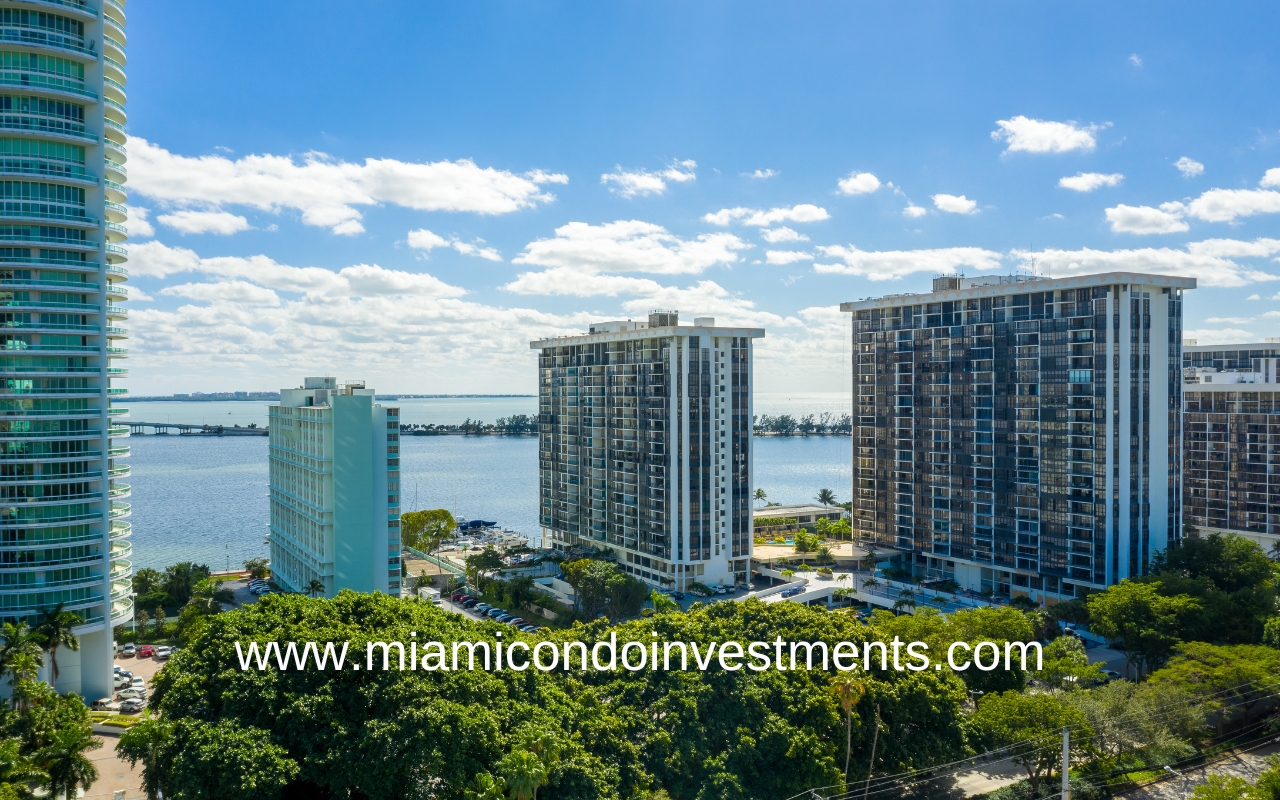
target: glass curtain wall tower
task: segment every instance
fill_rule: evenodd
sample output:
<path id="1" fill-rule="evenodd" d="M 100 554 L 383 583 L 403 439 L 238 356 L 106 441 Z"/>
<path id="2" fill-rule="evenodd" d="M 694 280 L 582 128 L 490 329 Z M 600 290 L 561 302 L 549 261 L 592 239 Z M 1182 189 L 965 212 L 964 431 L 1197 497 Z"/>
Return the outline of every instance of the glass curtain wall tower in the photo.
<path id="1" fill-rule="evenodd" d="M 1137 274 L 1112 273 L 1059 279 L 1020 276 L 935 279 L 933 293 L 900 295 L 842 304 L 842 310 L 853 313 L 854 429 L 853 529 L 860 538 L 899 551 L 905 564 L 923 578 L 950 578 L 972 590 L 1051 603 L 1145 573 L 1151 556 L 1181 535 L 1180 440 L 1182 294 L 1194 279 Z"/>
<path id="2" fill-rule="evenodd" d="M 713 318 L 696 318 L 692 326 L 680 326 L 676 312 L 653 312 L 646 322 L 622 321 L 593 324 L 588 334 L 535 341 L 530 346 L 539 352 L 539 411 L 540 515 L 544 543 L 569 554 L 605 550 L 624 571 L 652 585 L 684 591 L 694 581 L 713 586 L 747 582 L 752 552 L 751 387 L 751 340 L 763 337 L 764 330 L 716 327 Z"/>
<path id="3" fill-rule="evenodd" d="M 59 650 L 59 689 L 94 698 L 112 695 L 113 629 L 132 618 L 129 506 L 124 444 L 129 429 L 112 421 L 126 412 L 112 402 L 123 398 L 124 321 L 126 212 L 125 15 L 123 0 L 0 0 L 0 284 L 0 347 L 0 619 L 36 624 L 42 611 L 61 606 L 79 616 L 80 651 Z"/>

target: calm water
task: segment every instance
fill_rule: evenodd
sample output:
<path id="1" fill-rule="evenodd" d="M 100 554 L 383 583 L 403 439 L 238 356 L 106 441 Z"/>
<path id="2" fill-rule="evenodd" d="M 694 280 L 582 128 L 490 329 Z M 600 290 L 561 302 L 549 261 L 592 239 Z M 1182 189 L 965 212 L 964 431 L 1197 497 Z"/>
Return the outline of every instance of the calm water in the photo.
<path id="1" fill-rule="evenodd" d="M 186 559 L 202 562 L 217 570 L 237 565 L 248 558 L 267 555 L 264 537 L 268 520 L 267 437 L 205 438 L 148 435 L 131 437 L 134 568 L 163 567 Z M 535 437 L 406 437 L 401 441 L 403 507 L 446 507 L 460 517 L 491 519 L 511 529 L 537 536 L 537 443 Z M 848 500 L 851 480 L 851 451 L 848 437 L 778 438 L 756 439 L 756 486 L 765 490 L 771 502 L 795 503 L 811 501 L 819 488 L 833 488 L 841 500 Z M 138 403 L 132 417 L 153 422 L 137 410 L 161 403 Z M 215 406 L 219 403 L 169 403 L 178 406 Z M 254 404 L 229 402 L 229 407 Z"/>

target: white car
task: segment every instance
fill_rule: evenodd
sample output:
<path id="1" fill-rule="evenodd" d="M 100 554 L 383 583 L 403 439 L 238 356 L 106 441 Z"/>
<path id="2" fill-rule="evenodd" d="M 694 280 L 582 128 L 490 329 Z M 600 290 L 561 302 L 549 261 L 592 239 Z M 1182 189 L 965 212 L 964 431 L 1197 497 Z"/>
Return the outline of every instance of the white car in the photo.
<path id="1" fill-rule="evenodd" d="M 157 660 L 167 660 L 172 655 L 172 648 L 168 646 L 158 646 L 155 651 L 154 658 Z"/>
<path id="2" fill-rule="evenodd" d="M 124 657 L 133 657 L 136 653 L 136 648 L 133 643 L 129 643 L 124 646 L 121 655 Z"/>
<path id="3" fill-rule="evenodd" d="M 145 690 L 146 684 L 145 679 L 140 676 L 135 676 L 130 679 L 130 688 Z"/>
<path id="4" fill-rule="evenodd" d="M 127 688 L 117 693 L 115 697 L 119 700 L 140 699 L 145 701 L 146 697 L 145 691 L 137 688 Z"/>
<path id="5" fill-rule="evenodd" d="M 114 683 L 114 689 L 118 690 L 130 687 L 131 683 L 131 679 L 123 676 L 116 676 Z"/>
<path id="6" fill-rule="evenodd" d="M 140 712 L 146 707 L 146 703 L 145 699 L 135 698 L 122 701 L 119 709 L 121 713 L 136 713 Z"/>

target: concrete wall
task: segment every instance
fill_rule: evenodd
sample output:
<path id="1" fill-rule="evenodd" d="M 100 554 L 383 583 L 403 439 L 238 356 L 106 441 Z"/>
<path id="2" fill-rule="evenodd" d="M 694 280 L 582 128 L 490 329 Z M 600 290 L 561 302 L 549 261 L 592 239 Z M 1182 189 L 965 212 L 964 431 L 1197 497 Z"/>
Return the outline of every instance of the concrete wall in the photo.
<path id="1" fill-rule="evenodd" d="M 335 550 L 334 593 L 344 588 L 362 592 L 386 591 L 386 571 L 384 558 L 381 585 L 375 579 L 375 532 L 372 525 L 375 485 L 373 451 L 369 444 L 373 433 L 373 397 L 365 395 L 336 395 L 330 399 L 333 415 L 334 451 L 334 544 Z"/>

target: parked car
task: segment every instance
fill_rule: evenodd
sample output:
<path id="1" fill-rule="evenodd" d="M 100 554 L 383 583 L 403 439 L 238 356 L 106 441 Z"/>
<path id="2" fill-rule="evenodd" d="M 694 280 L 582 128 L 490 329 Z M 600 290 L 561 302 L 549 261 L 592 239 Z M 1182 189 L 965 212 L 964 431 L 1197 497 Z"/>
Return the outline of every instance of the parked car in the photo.
<path id="1" fill-rule="evenodd" d="M 803 592 L 803 587 L 794 587 L 784 591 L 781 595 L 782 597 L 787 598 L 795 596 Z"/>
<path id="2" fill-rule="evenodd" d="M 525 619 L 518 617 L 514 617 L 506 621 L 506 624 L 510 625 L 514 627 L 518 628 L 526 623 Z"/>
<path id="3" fill-rule="evenodd" d="M 530 633 L 536 632 L 540 629 L 536 626 L 531 624 L 526 624 L 519 627 L 519 630 L 523 632 Z"/>
<path id="4" fill-rule="evenodd" d="M 145 679 L 141 676 L 133 676 L 130 680 L 130 686 L 134 688 L 144 688 L 145 690 L 146 683 Z"/>
<path id="5" fill-rule="evenodd" d="M 469 599 L 462 602 L 461 604 L 464 608 L 469 609 L 475 608 L 479 605 L 478 601 L 474 599 Z"/>
<path id="6" fill-rule="evenodd" d="M 501 615 L 506 613 L 502 608 L 496 607 L 491 607 L 485 612 L 489 617 L 495 618 Z"/>
<path id="7" fill-rule="evenodd" d="M 131 684 L 130 678 L 122 676 L 116 676 L 114 680 L 113 689 L 118 690 L 128 688 Z"/>
<path id="8" fill-rule="evenodd" d="M 461 601 L 470 597 L 465 592 L 459 591 L 451 594 L 450 599 L 455 602 Z"/>
<path id="9" fill-rule="evenodd" d="M 686 598 L 683 592 L 675 592 L 670 596 L 674 599 L 678 601 L 682 601 Z"/>
<path id="10" fill-rule="evenodd" d="M 146 706 L 145 699 L 139 698 L 134 698 L 121 701 L 119 709 L 121 713 L 140 713 Z"/>
<path id="11" fill-rule="evenodd" d="M 101 698 L 91 703 L 91 710 L 98 711 L 118 711 L 119 705 L 110 698 Z"/>
<path id="12" fill-rule="evenodd" d="M 150 645 L 142 645 L 137 648 L 137 658 L 151 658 L 154 654 L 154 648 Z"/>
<path id="13" fill-rule="evenodd" d="M 158 660 L 166 660 L 170 658 L 173 650 L 167 646 L 158 646 L 155 650 L 155 658 Z"/>
<path id="14" fill-rule="evenodd" d="M 501 623 L 507 623 L 514 618 L 510 614 L 504 613 L 495 617 L 495 620 Z"/>
<path id="15" fill-rule="evenodd" d="M 1108 681 L 1122 680 L 1123 676 L 1119 672 L 1112 670 L 1104 669 L 1099 673 Z"/>
<path id="16" fill-rule="evenodd" d="M 124 647 L 121 653 L 122 657 L 133 657 L 136 653 L 136 646 L 132 643 L 127 643 Z"/>
<path id="17" fill-rule="evenodd" d="M 145 700 L 146 696 L 146 692 L 135 688 L 127 688 L 117 692 L 116 697 L 118 700 L 139 699 Z"/>
<path id="18" fill-rule="evenodd" d="M 474 610 L 480 613 L 485 613 L 493 607 L 489 604 L 481 602 L 474 606 Z"/>

